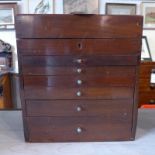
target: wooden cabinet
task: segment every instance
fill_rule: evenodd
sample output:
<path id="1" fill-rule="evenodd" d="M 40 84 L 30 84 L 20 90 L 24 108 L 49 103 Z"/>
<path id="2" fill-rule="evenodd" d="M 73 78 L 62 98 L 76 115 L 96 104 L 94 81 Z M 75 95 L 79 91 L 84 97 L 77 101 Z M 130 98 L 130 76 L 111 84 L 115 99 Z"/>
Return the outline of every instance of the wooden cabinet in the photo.
<path id="1" fill-rule="evenodd" d="M 84 141 L 100 141 L 133 140 L 135 136 L 137 113 L 138 73 L 140 61 L 140 54 L 142 31 L 142 16 L 113 16 L 91 15 L 18 15 L 16 18 L 17 40 L 19 60 L 20 80 L 25 137 L 26 141 L 33 142 Z M 23 30 L 24 26 L 27 28 Z"/>
<path id="2" fill-rule="evenodd" d="M 0 77 L 0 109 L 12 109 L 13 107 L 12 101 L 11 86 L 11 75 L 7 73 L 2 74 L 1 72 L 2 75 Z"/>
<path id="3" fill-rule="evenodd" d="M 139 87 L 140 85 L 139 92 L 139 107 L 143 106 L 144 105 L 149 105 L 154 104 L 155 106 L 155 84 L 151 83 L 151 74 L 154 69 L 155 71 L 155 62 L 151 62 L 152 61 L 148 62 L 141 62 L 140 71 L 140 79 L 139 84 L 140 82 Z"/>

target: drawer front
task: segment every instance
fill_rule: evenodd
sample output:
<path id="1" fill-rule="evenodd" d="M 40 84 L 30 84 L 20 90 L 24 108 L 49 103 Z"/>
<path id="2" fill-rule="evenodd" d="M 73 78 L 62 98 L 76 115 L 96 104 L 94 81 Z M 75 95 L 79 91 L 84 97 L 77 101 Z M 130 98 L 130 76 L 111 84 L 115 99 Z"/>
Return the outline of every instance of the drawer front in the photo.
<path id="1" fill-rule="evenodd" d="M 154 68 L 155 70 L 155 63 L 151 63 L 153 64 L 141 64 L 140 69 L 140 78 L 146 78 L 150 79 L 151 73 Z"/>
<path id="2" fill-rule="evenodd" d="M 141 41 L 138 39 L 36 39 L 38 40 L 32 39 L 26 39 L 24 40 L 18 40 L 18 48 L 19 52 L 23 55 L 63 55 L 61 56 L 68 55 L 92 55 L 96 54 L 103 55 L 127 55 L 138 54 L 141 47 Z"/>
<path id="3" fill-rule="evenodd" d="M 19 15 L 17 16 L 16 17 L 16 25 L 17 37 L 20 38 L 133 38 L 131 37 L 136 38 L 136 37 L 141 38 L 142 32 L 142 25 L 143 21 L 141 16 L 114 16 L 92 15 L 59 15 L 43 15 L 45 16 L 39 15 Z M 24 30 L 22 29 L 25 28 Z"/>
<path id="4" fill-rule="evenodd" d="M 140 92 L 139 95 L 139 100 L 140 104 L 155 104 L 155 93 L 153 92 L 145 91 L 147 92 L 142 91 L 144 92 Z"/>
<path id="5" fill-rule="evenodd" d="M 95 140 L 99 141 L 118 140 L 129 140 L 131 135 L 131 127 L 132 118 L 127 116 L 122 115 L 118 115 L 114 117 L 110 115 L 106 117 L 102 116 L 98 117 L 27 117 L 28 129 L 29 137 L 29 141 L 35 142 L 48 141 L 90 141 Z"/>
<path id="6" fill-rule="evenodd" d="M 73 88 L 90 87 L 94 87 L 113 86 L 124 86 L 133 87 L 135 83 L 134 81 L 135 79 L 135 75 L 129 75 L 129 74 L 125 72 L 122 74 L 115 73 L 112 77 L 112 75 L 91 75 L 87 76 L 83 75 L 75 76 L 24 76 L 24 87 L 31 87 L 29 86 L 36 87 L 40 86 L 44 87 L 69 88 Z"/>
<path id="7" fill-rule="evenodd" d="M 109 76 L 109 77 L 119 75 L 123 76 L 128 75 L 130 78 L 130 76 L 135 74 L 136 70 L 135 67 L 129 66 L 116 66 L 107 67 L 109 66 L 95 67 L 61 67 L 55 67 L 45 66 L 45 67 L 38 64 L 38 65 L 31 66 L 27 64 L 22 67 L 22 73 L 25 75 L 62 75 L 72 75 L 76 76 L 83 75 L 89 76 L 90 75 L 94 75 L 94 72 L 97 75 Z"/>
<path id="8" fill-rule="evenodd" d="M 58 66 L 64 67 L 68 67 L 72 66 L 77 67 L 84 67 L 86 66 L 91 67 L 107 65 L 130 65 L 130 66 L 139 64 L 139 57 L 137 56 L 90 56 L 84 57 L 76 56 L 78 57 L 72 56 L 25 56 L 21 58 L 22 60 L 22 68 L 27 67 L 41 66 L 48 67 L 60 67 Z"/>
<path id="9" fill-rule="evenodd" d="M 26 99 L 131 99 L 133 96 L 134 90 L 133 88 L 125 87 L 97 87 L 83 88 L 77 89 L 79 88 L 62 88 L 46 87 L 34 87 L 32 86 L 28 87 L 28 86 L 24 88 L 24 94 Z"/>
<path id="10" fill-rule="evenodd" d="M 106 117 L 110 116 L 109 115 L 114 117 L 126 115 L 126 116 L 131 117 L 132 111 L 133 100 L 26 100 L 26 115 L 29 116 L 98 116 L 102 115 Z"/>
<path id="11" fill-rule="evenodd" d="M 153 93 L 155 93 L 155 85 L 153 84 L 151 84 L 151 79 L 149 78 L 145 78 L 147 79 L 140 79 L 139 84 L 139 89 L 140 87 L 139 91 L 141 92 L 144 91 L 148 92 L 149 91 Z"/>

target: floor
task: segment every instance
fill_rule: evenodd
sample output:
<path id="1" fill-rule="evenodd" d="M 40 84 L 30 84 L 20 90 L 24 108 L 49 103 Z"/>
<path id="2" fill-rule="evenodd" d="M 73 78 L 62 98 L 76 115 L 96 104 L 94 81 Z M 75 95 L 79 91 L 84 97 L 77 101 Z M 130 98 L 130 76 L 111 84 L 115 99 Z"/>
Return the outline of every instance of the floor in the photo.
<path id="1" fill-rule="evenodd" d="M 155 155 L 155 110 L 150 109 L 147 109 L 143 110 L 139 110 L 138 124 L 137 129 L 136 139 L 135 141 L 123 142 L 99 142 L 79 143 L 25 143 L 24 141 L 22 121 L 21 111 L 0 111 L 0 155 Z"/>

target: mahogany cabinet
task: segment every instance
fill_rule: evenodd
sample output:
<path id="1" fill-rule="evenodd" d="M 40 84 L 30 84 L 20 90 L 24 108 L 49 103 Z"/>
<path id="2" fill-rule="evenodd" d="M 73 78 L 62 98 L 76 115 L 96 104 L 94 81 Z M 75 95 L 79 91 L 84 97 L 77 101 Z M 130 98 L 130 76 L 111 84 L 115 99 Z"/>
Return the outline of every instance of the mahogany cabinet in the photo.
<path id="1" fill-rule="evenodd" d="M 155 73 L 155 62 L 147 61 L 143 61 L 142 63 L 141 61 L 140 69 L 140 73 L 139 90 L 139 107 L 143 106 L 144 105 L 155 105 L 155 82 L 151 83 L 151 75 L 154 71 Z"/>
<path id="2" fill-rule="evenodd" d="M 138 88 L 138 79 L 141 47 L 142 29 L 142 16 L 115 16 L 93 15 L 17 15 L 16 20 L 17 40 L 19 61 L 20 77 L 20 85 L 22 102 L 25 140 L 29 142 L 56 142 L 79 141 L 109 141 L 134 140 L 136 127 L 137 115 L 137 108 L 138 102 L 137 98 Z"/>

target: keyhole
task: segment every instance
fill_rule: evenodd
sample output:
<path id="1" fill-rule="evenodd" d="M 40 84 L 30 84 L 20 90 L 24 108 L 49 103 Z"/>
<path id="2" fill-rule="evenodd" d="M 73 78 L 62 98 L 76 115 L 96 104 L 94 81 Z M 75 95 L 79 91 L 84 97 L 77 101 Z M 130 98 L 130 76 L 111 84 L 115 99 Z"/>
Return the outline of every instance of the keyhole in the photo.
<path id="1" fill-rule="evenodd" d="M 78 43 L 78 48 L 81 49 L 82 49 L 82 44 L 80 43 Z"/>

